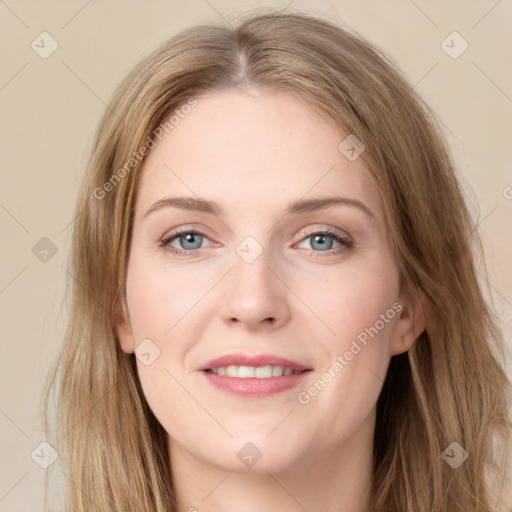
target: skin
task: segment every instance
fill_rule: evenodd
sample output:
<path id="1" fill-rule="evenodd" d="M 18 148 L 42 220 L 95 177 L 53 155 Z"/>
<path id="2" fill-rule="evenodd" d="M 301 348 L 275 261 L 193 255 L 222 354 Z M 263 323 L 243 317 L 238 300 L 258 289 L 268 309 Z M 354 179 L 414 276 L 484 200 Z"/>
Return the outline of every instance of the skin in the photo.
<path id="1" fill-rule="evenodd" d="M 253 512 L 266 510 L 363 512 L 367 510 L 376 406 L 391 356 L 408 350 L 425 327 L 421 305 L 406 298 L 399 288 L 399 273 L 388 242 L 380 195 L 362 158 L 350 162 L 337 148 L 347 135 L 293 94 L 229 89 L 198 96 L 198 105 L 152 149 L 144 164 L 136 205 L 127 280 L 127 313 L 118 315 L 118 336 L 122 350 L 130 355 L 145 338 L 161 353 L 148 367 L 138 360 L 139 377 L 150 407 L 167 432 L 179 511 Z M 264 398 L 234 396 L 212 386 L 198 368 L 209 360 L 232 353 L 271 354 L 291 359 L 313 369 L 299 386 Z M 397 302 L 402 308 L 306 405 L 298 401 L 298 394 L 309 389 L 365 329 L 371 326 Z M 284 213 L 290 201 L 338 196 L 359 200 L 371 210 L 373 217 L 356 206 L 342 205 L 294 215 Z M 144 216 L 154 203 L 169 196 L 191 196 L 218 202 L 224 213 L 217 215 L 165 206 Z M 173 254 L 161 241 L 178 228 L 199 230 L 204 236 L 191 243 L 183 237 L 174 238 L 170 245 L 184 255 Z M 248 235 L 254 238 L 264 251 L 250 264 L 235 251 Z M 248 441 L 254 444 L 262 455 L 256 464 L 247 468 L 236 455 Z M 311 235 L 327 229 L 354 242 L 348 248 L 328 236 L 320 246 Z"/>

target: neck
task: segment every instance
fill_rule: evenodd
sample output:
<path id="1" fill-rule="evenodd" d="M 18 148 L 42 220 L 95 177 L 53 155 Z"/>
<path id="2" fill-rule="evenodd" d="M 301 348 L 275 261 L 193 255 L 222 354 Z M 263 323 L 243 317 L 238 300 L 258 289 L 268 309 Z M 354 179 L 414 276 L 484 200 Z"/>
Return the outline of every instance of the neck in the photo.
<path id="1" fill-rule="evenodd" d="M 250 471 L 241 472 L 222 467 L 198 457 L 169 437 L 173 481 L 177 502 L 176 512 L 238 512 L 242 510 L 249 512 L 265 510 L 286 510 L 290 512 L 368 512 L 372 471 L 373 436 L 375 421 L 374 413 L 370 415 L 352 437 L 335 447 L 330 446 L 321 452 L 317 450 L 314 455 L 306 455 L 300 460 L 296 460 L 284 469 L 277 471 L 262 467 L 256 472 L 257 465 Z"/>

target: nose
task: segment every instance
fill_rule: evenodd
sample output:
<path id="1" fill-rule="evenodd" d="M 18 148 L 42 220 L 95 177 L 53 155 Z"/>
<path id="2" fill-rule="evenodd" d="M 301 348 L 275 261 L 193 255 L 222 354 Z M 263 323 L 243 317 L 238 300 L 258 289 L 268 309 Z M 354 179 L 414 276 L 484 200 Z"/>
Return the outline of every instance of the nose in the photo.
<path id="1" fill-rule="evenodd" d="M 285 324 L 290 317 L 289 298 L 290 291 L 285 283 L 285 279 L 273 269 L 271 252 L 264 249 L 257 259 L 251 262 L 245 260 L 235 252 L 233 268 L 227 277 L 225 299 L 220 310 L 222 319 L 231 326 L 238 325 L 252 331 L 262 329 L 275 329 Z"/>

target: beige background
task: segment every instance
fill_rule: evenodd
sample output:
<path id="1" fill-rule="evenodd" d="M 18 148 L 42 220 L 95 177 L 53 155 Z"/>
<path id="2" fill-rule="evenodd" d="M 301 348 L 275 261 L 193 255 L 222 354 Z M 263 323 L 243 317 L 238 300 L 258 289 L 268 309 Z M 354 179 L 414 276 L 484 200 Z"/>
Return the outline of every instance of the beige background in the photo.
<path id="1" fill-rule="evenodd" d="M 172 1 L 68 1 L 64 2 L 0 0 L 1 45 L 3 61 L 0 72 L 1 160 L 0 218 L 3 252 L 0 273 L 0 305 L 2 309 L 1 354 L 0 442 L 1 448 L 0 511 L 22 512 L 42 510 L 42 485 L 45 471 L 32 460 L 31 454 L 45 438 L 40 429 L 39 408 L 42 387 L 63 335 L 66 317 L 64 286 L 74 201 L 83 170 L 84 152 L 89 147 L 97 121 L 114 87 L 142 54 L 181 29 L 200 22 L 233 23 L 245 10 L 264 7 L 282 7 L 287 3 L 271 2 L 210 0 Z M 490 283 L 489 290 L 510 347 L 512 342 L 512 273 L 511 269 L 512 179 L 509 145 L 512 125 L 512 36 L 512 3 L 503 1 L 332 1 L 304 2 L 294 0 L 290 7 L 333 19 L 360 32 L 392 56 L 410 80 L 440 116 L 451 145 L 487 251 Z M 470 46 L 457 60 L 452 58 L 440 47 L 443 40 L 456 30 Z M 45 30 L 58 42 L 58 49 L 45 60 L 30 45 Z M 49 238 L 59 251 L 46 262 L 39 261 L 31 249 L 43 236 Z"/>

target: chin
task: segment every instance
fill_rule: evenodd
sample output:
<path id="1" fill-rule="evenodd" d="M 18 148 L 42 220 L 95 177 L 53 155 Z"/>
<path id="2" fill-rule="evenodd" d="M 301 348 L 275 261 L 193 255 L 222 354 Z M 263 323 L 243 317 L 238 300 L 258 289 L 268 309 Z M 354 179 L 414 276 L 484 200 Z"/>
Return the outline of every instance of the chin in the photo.
<path id="1" fill-rule="evenodd" d="M 212 464 L 223 470 L 239 473 L 267 474 L 282 473 L 296 467 L 298 458 L 304 450 L 304 446 L 297 446 L 277 438 L 271 441 L 260 435 L 256 436 L 246 436 L 230 439 L 228 443 L 219 443 L 214 453 L 210 451 L 205 458 Z"/>

